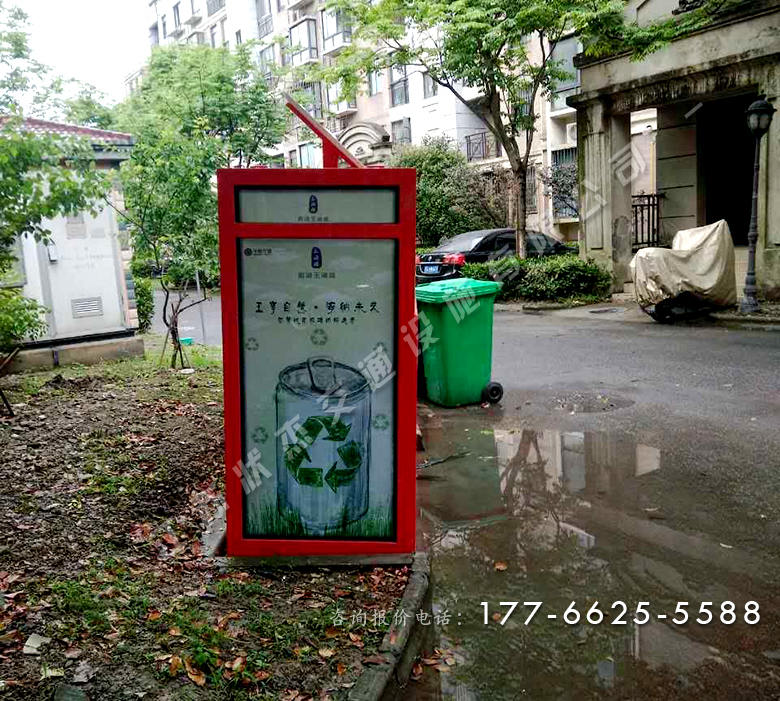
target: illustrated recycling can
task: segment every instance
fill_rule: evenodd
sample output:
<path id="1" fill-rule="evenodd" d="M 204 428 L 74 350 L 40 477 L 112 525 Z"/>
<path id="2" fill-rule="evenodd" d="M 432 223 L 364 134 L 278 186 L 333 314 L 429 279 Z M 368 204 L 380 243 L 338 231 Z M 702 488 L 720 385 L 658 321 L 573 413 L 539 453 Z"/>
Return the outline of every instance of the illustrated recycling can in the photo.
<path id="1" fill-rule="evenodd" d="M 362 518 L 368 510 L 371 412 L 371 396 L 369 384 L 364 376 L 356 369 L 327 357 L 313 357 L 304 362 L 285 367 L 280 374 L 276 391 L 278 507 L 280 516 L 311 534 L 326 535 Z"/>

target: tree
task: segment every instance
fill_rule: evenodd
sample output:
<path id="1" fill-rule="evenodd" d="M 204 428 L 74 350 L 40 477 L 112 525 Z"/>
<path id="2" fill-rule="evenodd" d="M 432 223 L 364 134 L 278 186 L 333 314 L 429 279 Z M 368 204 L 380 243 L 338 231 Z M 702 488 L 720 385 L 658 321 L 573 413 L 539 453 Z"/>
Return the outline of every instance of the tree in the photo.
<path id="1" fill-rule="evenodd" d="M 76 96 L 65 100 L 62 109 L 64 120 L 68 123 L 100 129 L 113 129 L 115 118 L 113 109 L 106 106 L 106 96 L 91 86 L 82 84 Z"/>
<path id="2" fill-rule="evenodd" d="M 463 232 L 502 225 L 494 209 L 489 207 L 483 191 L 486 186 L 479 173 L 469 167 L 466 157 L 447 138 L 426 138 L 422 145 L 405 147 L 393 157 L 390 163 L 391 167 L 402 167 L 415 168 L 417 173 L 417 237 L 424 246 L 436 246 L 441 240 Z"/>
<path id="3" fill-rule="evenodd" d="M 562 163 L 542 170 L 538 176 L 543 185 L 545 196 L 552 198 L 554 212 L 565 212 L 567 216 L 578 217 L 579 207 L 579 199 L 578 190 L 579 184 L 577 163 Z"/>
<path id="4" fill-rule="evenodd" d="M 203 136 L 189 140 L 176 132 L 166 131 L 153 140 L 141 140 L 135 146 L 132 158 L 121 167 L 127 219 L 133 235 L 134 255 L 153 260 L 155 269 L 162 271 L 161 283 L 165 294 L 162 313 L 173 347 L 171 366 L 186 364 L 179 334 L 179 316 L 187 309 L 204 301 L 206 297 L 205 286 L 201 296 L 192 299 L 189 294 L 197 275 L 201 273 L 215 280 L 218 268 L 218 242 L 215 218 L 216 197 L 212 187 L 212 179 L 219 160 L 218 142 Z M 172 267 L 176 267 L 179 284 L 178 294 L 174 296 L 168 273 Z"/>
<path id="5" fill-rule="evenodd" d="M 132 156 L 121 168 L 127 219 L 133 239 L 134 256 L 153 260 L 165 294 L 162 315 L 173 345 L 172 366 L 186 363 L 180 341 L 179 319 L 182 312 L 206 300 L 206 286 L 198 297 L 190 296 L 197 280 L 218 280 L 217 204 L 213 183 L 218 167 L 248 167 L 268 160 L 264 150 L 280 141 L 284 123 L 280 109 L 268 91 L 266 82 L 252 59 L 252 45 L 243 45 L 234 52 L 202 46 L 175 46 L 154 50 L 141 89 L 115 109 L 116 126 L 137 136 Z"/>
<path id="6" fill-rule="evenodd" d="M 46 220 L 94 209 L 98 201 L 108 190 L 108 181 L 95 167 L 94 153 L 91 144 L 81 139 L 31 131 L 25 127 L 23 104 L 34 104 L 41 94 L 38 90 L 47 69 L 32 59 L 25 29 L 26 15 L 18 8 L 8 8 L 0 1 L 0 280 L 7 274 L 16 259 L 13 252 L 17 241 L 23 236 L 32 236 L 39 241 L 48 241 L 51 233 L 46 226 Z M 33 301 L 23 299 L 17 291 L 5 290 L 0 295 L 0 350 L 6 350 L 26 337 L 40 335 L 45 328 L 41 319 L 42 309 Z"/>
<path id="7" fill-rule="evenodd" d="M 345 13 L 353 21 L 353 43 L 338 56 L 334 66 L 322 69 L 323 78 L 330 81 L 340 80 L 344 92 L 355 92 L 361 76 L 368 71 L 400 64 L 420 67 L 441 87 L 448 90 L 481 120 L 503 148 L 516 183 L 514 210 L 519 252 L 523 253 L 526 227 L 526 184 L 530 155 L 537 119 L 534 108 L 537 96 L 549 94 L 566 74 L 552 57 L 555 46 L 564 35 L 573 31 L 588 33 L 606 23 L 616 27 L 616 16 L 622 18 L 622 3 L 611 0 L 594 0 L 585 4 L 578 0 L 333 0 L 332 6 Z"/>

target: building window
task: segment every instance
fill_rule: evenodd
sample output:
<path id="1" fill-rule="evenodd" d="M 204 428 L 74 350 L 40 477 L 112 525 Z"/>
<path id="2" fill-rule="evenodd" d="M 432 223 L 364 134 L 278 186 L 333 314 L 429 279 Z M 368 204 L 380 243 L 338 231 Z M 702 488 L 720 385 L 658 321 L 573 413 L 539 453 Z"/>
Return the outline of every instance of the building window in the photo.
<path id="1" fill-rule="evenodd" d="M 424 98 L 426 99 L 434 97 L 438 94 L 438 83 L 434 81 L 428 72 L 423 73 L 423 78 Z"/>
<path id="2" fill-rule="evenodd" d="M 578 213 L 575 207 L 571 204 L 571 200 L 576 198 L 576 193 L 567 193 L 563 195 L 553 192 L 552 196 L 553 202 L 553 213 L 556 218 L 574 218 L 578 217 Z M 577 148 L 573 147 L 552 151 L 552 169 L 563 168 L 571 170 L 576 173 L 577 165 Z M 566 196 L 566 194 L 571 195 L 571 199 Z"/>
<path id="3" fill-rule="evenodd" d="M 167 38 L 168 34 L 167 33 L 167 22 L 166 15 L 162 15 L 161 18 L 161 25 L 163 38 Z"/>
<path id="4" fill-rule="evenodd" d="M 529 165 L 526 172 L 526 213 L 535 213 L 538 211 L 537 202 L 537 183 L 536 170 L 534 166 Z"/>
<path id="5" fill-rule="evenodd" d="M 289 33 L 291 48 L 291 61 L 293 66 L 298 66 L 318 57 L 318 52 L 316 30 L 316 20 L 312 19 L 306 19 L 291 27 Z"/>
<path id="6" fill-rule="evenodd" d="M 259 52 L 258 59 L 260 69 L 262 74 L 266 80 L 271 80 L 273 77 L 275 62 L 274 49 L 273 44 L 263 49 Z"/>
<path id="7" fill-rule="evenodd" d="M 576 36 L 561 40 L 556 44 L 552 53 L 552 59 L 558 63 L 557 67 L 568 74 L 567 78 L 558 82 L 555 93 L 551 97 L 553 111 L 567 107 L 566 98 L 576 93 L 580 83 L 579 71 L 574 65 L 574 57 L 580 50 L 580 45 Z"/>
<path id="8" fill-rule="evenodd" d="M 465 140 L 467 161 L 475 161 L 500 157 L 502 153 L 500 142 L 490 132 L 484 131 L 478 133 L 466 136 Z"/>
<path id="9" fill-rule="evenodd" d="M 350 43 L 351 39 L 351 27 L 344 17 L 343 13 L 338 11 L 324 10 L 321 14 L 323 37 L 323 51 L 328 52 Z"/>
<path id="10" fill-rule="evenodd" d="M 406 65 L 395 65 L 391 67 L 391 105 L 396 106 L 409 103 L 407 69 Z"/>
<path id="11" fill-rule="evenodd" d="M 156 23 L 150 27 L 150 42 L 152 47 L 159 45 L 159 29 L 157 23 Z"/>
<path id="12" fill-rule="evenodd" d="M 287 4 L 286 0 L 277 0 L 277 12 L 281 13 L 282 12 L 286 9 Z"/>
<path id="13" fill-rule="evenodd" d="M 323 107 L 321 83 L 317 82 L 299 83 L 296 87 L 296 91 L 300 93 L 299 101 L 303 107 L 318 119 L 322 117 Z"/>
<path id="14" fill-rule="evenodd" d="M 393 143 L 403 144 L 404 143 L 411 143 L 411 127 L 409 118 L 404 118 L 404 119 L 392 122 L 391 125 L 392 139 Z"/>
<path id="15" fill-rule="evenodd" d="M 381 79 L 382 77 L 382 71 L 371 71 L 367 73 L 368 92 L 369 96 L 376 95 L 382 91 Z"/>
<path id="16" fill-rule="evenodd" d="M 217 12 L 225 6 L 225 0 L 207 0 L 207 14 L 210 16 Z"/>
<path id="17" fill-rule="evenodd" d="M 174 23 L 175 29 L 179 27 L 181 23 L 180 18 L 180 3 L 176 3 L 173 7 L 173 13 Z"/>
<path id="18" fill-rule="evenodd" d="M 297 168 L 299 164 L 298 155 L 297 150 L 291 150 L 288 155 L 289 168 Z"/>
<path id="19" fill-rule="evenodd" d="M 312 142 L 299 146 L 300 160 L 300 167 L 305 168 L 311 168 L 316 167 L 316 146 Z"/>
<path id="20" fill-rule="evenodd" d="M 213 24 L 210 28 L 210 44 L 212 48 L 216 48 L 216 44 L 217 26 Z"/>
<path id="21" fill-rule="evenodd" d="M 235 36 L 236 46 L 240 46 L 242 43 L 242 37 L 241 30 L 237 30 L 235 34 Z"/>
<path id="22" fill-rule="evenodd" d="M 226 18 L 223 18 L 220 22 L 220 33 L 221 43 L 223 47 L 227 47 L 228 43 L 227 41 L 226 26 Z"/>

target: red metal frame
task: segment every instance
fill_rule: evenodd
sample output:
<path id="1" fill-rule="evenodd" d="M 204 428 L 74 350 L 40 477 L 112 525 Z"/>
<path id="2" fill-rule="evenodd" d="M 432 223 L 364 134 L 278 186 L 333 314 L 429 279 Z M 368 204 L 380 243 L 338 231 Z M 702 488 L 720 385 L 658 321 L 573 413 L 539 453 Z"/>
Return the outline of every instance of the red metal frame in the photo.
<path id="1" fill-rule="evenodd" d="M 415 255 L 415 171 L 411 169 L 330 168 L 326 169 L 227 169 L 218 171 L 218 181 L 223 337 L 227 523 L 227 553 L 233 556 L 363 555 L 413 552 L 415 548 L 416 484 L 416 397 L 417 359 L 413 346 L 404 338 L 415 315 L 414 275 Z M 243 537 L 243 504 L 241 478 L 233 469 L 242 459 L 242 432 L 237 240 L 246 238 L 359 239 L 392 239 L 398 242 L 396 357 L 397 361 L 396 444 L 396 540 L 370 541 L 303 539 L 260 539 Z M 236 222 L 235 192 L 238 186 L 281 186 L 297 187 L 350 186 L 397 187 L 399 191 L 399 222 L 394 224 L 265 224 Z"/>

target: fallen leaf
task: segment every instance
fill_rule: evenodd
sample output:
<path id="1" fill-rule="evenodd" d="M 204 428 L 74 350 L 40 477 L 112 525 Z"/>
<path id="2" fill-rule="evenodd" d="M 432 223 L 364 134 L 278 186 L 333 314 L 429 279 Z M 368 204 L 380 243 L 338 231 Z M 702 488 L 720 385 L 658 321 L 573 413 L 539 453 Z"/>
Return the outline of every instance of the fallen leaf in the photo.
<path id="1" fill-rule="evenodd" d="M 23 654 L 30 655 L 39 655 L 40 653 L 39 647 L 52 641 L 50 639 L 34 633 L 29 636 L 24 645 Z"/>
<path id="2" fill-rule="evenodd" d="M 175 627 L 171 627 L 168 631 L 168 635 L 172 637 L 179 637 L 183 636 L 179 628 L 174 626 Z"/>
<path id="3" fill-rule="evenodd" d="M 95 671 L 91 665 L 85 660 L 78 665 L 73 677 L 73 683 L 78 684 L 85 684 L 89 682 L 95 674 Z"/>
<path id="4" fill-rule="evenodd" d="M 255 672 L 254 676 L 257 681 L 264 681 L 271 677 L 271 673 L 265 670 L 259 670 Z"/>
<path id="5" fill-rule="evenodd" d="M 235 672 L 242 672 L 246 665 L 246 657 L 238 656 L 231 662 L 224 663 L 226 668 L 231 669 Z"/>
<path id="6" fill-rule="evenodd" d="M 60 668 L 50 668 L 45 662 L 41 666 L 41 680 L 52 677 L 64 677 L 65 675 L 64 669 Z"/>
<path id="7" fill-rule="evenodd" d="M 322 648 L 317 652 L 322 658 L 327 659 L 335 655 L 335 650 L 328 648 Z"/>
<path id="8" fill-rule="evenodd" d="M 502 617 L 500 613 L 497 612 L 491 615 L 492 620 L 496 622 L 500 621 Z"/>
<path id="9" fill-rule="evenodd" d="M 20 638 L 20 634 L 18 630 L 10 630 L 0 635 L 0 644 L 8 644 L 16 641 Z"/>
<path id="10" fill-rule="evenodd" d="M 77 659 L 82 655 L 82 650 L 76 647 L 70 647 L 65 650 L 64 655 L 66 659 Z"/>
<path id="11" fill-rule="evenodd" d="M 496 561 L 494 564 L 494 569 L 497 571 L 506 571 L 508 567 L 506 562 L 502 561 Z"/>
<path id="12" fill-rule="evenodd" d="M 372 655 L 367 657 L 363 658 L 362 663 L 367 665 L 378 664 L 386 664 L 387 660 L 384 656 L 380 655 Z"/>
<path id="13" fill-rule="evenodd" d="M 166 533 L 162 536 L 162 540 L 166 543 L 171 546 L 175 546 L 179 544 L 178 538 L 174 534 Z"/>
<path id="14" fill-rule="evenodd" d="M 333 638 L 337 637 L 340 633 L 341 631 L 337 628 L 333 626 L 330 627 L 325 630 L 325 637 L 328 638 Z"/>
<path id="15" fill-rule="evenodd" d="M 198 686 L 201 687 L 205 686 L 206 682 L 205 674 L 190 663 L 189 659 L 185 659 L 184 663 L 187 674 L 190 680 Z"/>
<path id="16" fill-rule="evenodd" d="M 422 678 L 423 672 L 423 666 L 419 662 L 415 662 L 412 668 L 411 677 L 412 681 L 417 681 Z"/>
<path id="17" fill-rule="evenodd" d="M 439 664 L 440 660 L 437 658 L 421 658 L 420 662 L 424 665 L 427 666 L 435 666 Z"/>
<path id="18" fill-rule="evenodd" d="M 181 657 L 174 655 L 170 657 L 168 669 L 170 676 L 176 676 L 181 669 L 183 665 Z"/>
<path id="19" fill-rule="evenodd" d="M 152 610 L 147 616 L 147 620 L 151 621 L 155 621 L 160 619 L 162 615 L 161 611 L 156 610 Z"/>
<path id="20" fill-rule="evenodd" d="M 339 662 L 340 663 L 337 663 L 336 671 L 338 676 L 343 676 L 346 672 L 347 668 L 344 664 Z"/>

